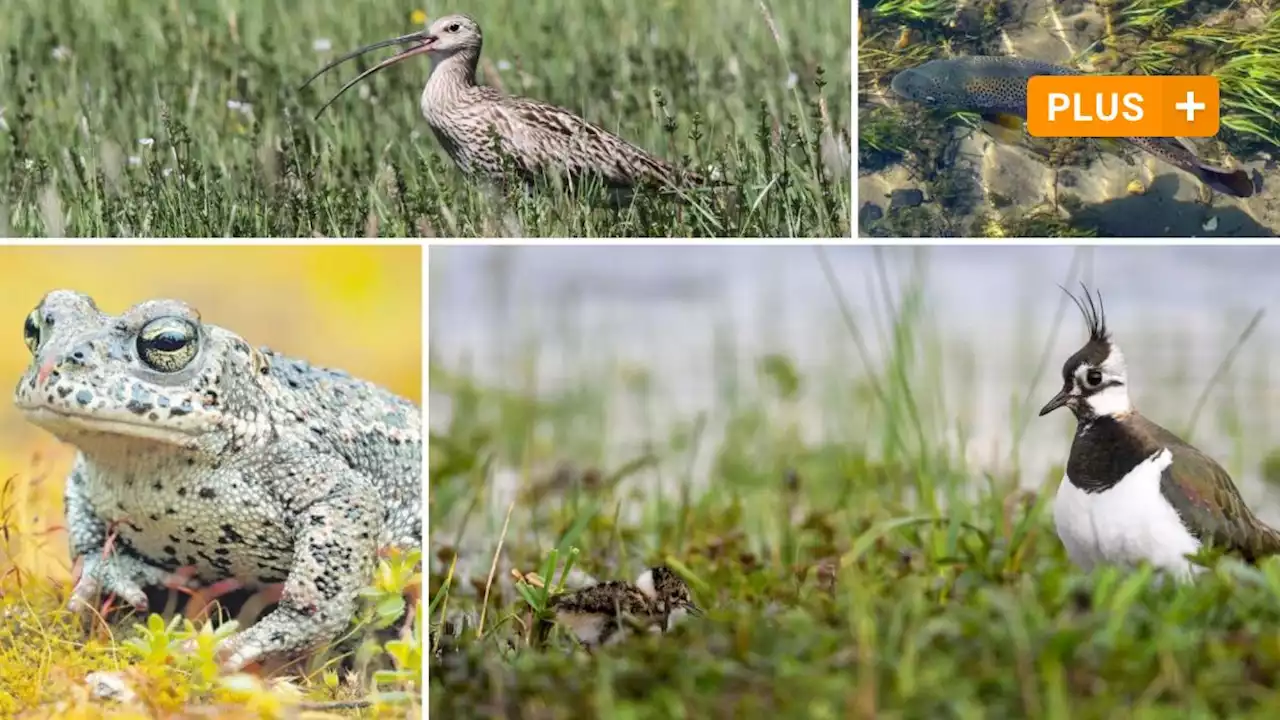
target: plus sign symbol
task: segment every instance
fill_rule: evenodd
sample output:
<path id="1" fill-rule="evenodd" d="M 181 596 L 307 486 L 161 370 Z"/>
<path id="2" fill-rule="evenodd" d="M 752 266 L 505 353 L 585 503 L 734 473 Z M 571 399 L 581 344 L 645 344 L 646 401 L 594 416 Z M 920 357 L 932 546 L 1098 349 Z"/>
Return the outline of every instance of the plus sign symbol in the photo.
<path id="1" fill-rule="evenodd" d="M 1159 108 L 1154 114 L 1160 119 L 1160 134 L 1167 137 L 1211 137 L 1219 131 L 1220 115 L 1219 83 L 1215 76 L 1192 76 L 1170 75 L 1166 76 L 1152 76 L 1159 84 L 1157 93 L 1159 99 L 1153 101 Z"/>
<path id="2" fill-rule="evenodd" d="M 1195 114 L 1206 109 L 1206 103 L 1196 101 L 1195 91 L 1189 90 L 1186 93 L 1186 99 L 1175 104 L 1175 109 L 1184 113 L 1188 123 L 1193 123 L 1195 120 Z"/>

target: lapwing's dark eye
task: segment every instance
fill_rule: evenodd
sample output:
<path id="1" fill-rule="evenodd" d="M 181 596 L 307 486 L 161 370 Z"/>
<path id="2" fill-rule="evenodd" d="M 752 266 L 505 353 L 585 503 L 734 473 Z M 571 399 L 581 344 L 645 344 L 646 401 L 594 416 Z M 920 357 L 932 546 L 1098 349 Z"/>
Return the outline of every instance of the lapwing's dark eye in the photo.
<path id="1" fill-rule="evenodd" d="M 1092 368 L 1087 371 L 1085 377 L 1085 385 L 1090 388 L 1096 387 L 1102 383 L 1102 373 L 1097 368 Z"/>
<path id="2" fill-rule="evenodd" d="M 175 372 L 187 366 L 196 355 L 199 347 L 199 331 L 193 324 L 183 318 L 170 317 L 153 320 L 144 327 L 137 337 L 137 348 L 139 356 L 146 365 L 160 372 Z"/>
<path id="3" fill-rule="evenodd" d="M 453 23 L 446 29 L 450 32 L 458 32 L 460 29 L 460 25 L 457 23 Z"/>
<path id="4" fill-rule="evenodd" d="M 24 341 L 30 352 L 35 354 L 40 344 L 41 336 L 41 332 L 40 325 L 38 321 L 38 310 L 33 310 L 27 317 L 24 323 Z"/>

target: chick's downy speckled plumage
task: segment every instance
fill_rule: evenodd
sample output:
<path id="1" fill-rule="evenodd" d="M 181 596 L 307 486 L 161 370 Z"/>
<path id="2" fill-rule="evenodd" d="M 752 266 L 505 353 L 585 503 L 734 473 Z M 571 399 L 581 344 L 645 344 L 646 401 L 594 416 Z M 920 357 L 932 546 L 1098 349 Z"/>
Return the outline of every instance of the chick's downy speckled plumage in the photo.
<path id="1" fill-rule="evenodd" d="M 24 335 L 34 358 L 15 389 L 15 403 L 28 419 L 79 450 L 64 491 L 71 553 L 85 562 L 71 602 L 84 610 L 100 592 L 111 592 L 138 608 L 147 606 L 143 587 L 170 582 L 181 568 L 201 585 L 232 577 L 249 587 L 284 582 L 278 608 L 232 638 L 223 649 L 225 665 L 234 669 L 267 656 L 295 653 L 333 640 L 353 618 L 358 591 L 370 583 L 379 548 L 421 545 L 421 414 L 417 405 L 365 381 L 256 348 L 229 330 L 203 323 L 195 310 L 176 300 L 145 301 L 116 317 L 102 313 L 88 296 L 66 289 L 50 292 L 27 318 Z"/>
<path id="2" fill-rule="evenodd" d="M 661 632 L 669 631 L 686 613 L 701 614 L 701 610 L 693 603 L 688 586 L 681 577 L 666 566 L 656 566 L 643 572 L 634 584 L 623 581 L 607 581 L 576 591 L 555 596 L 548 602 L 548 609 L 554 614 L 556 622 L 568 627 L 582 644 L 589 648 L 605 644 L 624 637 L 628 625 L 644 627 Z"/>

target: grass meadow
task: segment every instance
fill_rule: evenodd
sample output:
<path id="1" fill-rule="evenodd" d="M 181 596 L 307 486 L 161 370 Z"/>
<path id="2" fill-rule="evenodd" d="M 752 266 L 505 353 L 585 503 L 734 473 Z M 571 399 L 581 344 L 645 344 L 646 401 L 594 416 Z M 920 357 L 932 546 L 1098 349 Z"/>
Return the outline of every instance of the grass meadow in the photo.
<path id="1" fill-rule="evenodd" d="M 420 648 L 411 642 L 400 657 L 383 645 L 365 649 L 367 657 L 349 674 L 325 659 L 272 676 L 251 671 L 227 677 L 211 664 L 214 634 L 205 603 L 213 597 L 152 599 L 152 608 L 165 613 L 144 618 L 115 612 L 108 623 L 82 627 L 63 608 L 78 570 L 68 553 L 62 490 L 75 451 L 23 419 L 8 395 L 32 357 L 22 341 L 22 322 L 47 291 L 68 287 L 91 295 L 105 312 L 117 313 L 144 299 L 170 296 L 198 307 L 204 320 L 234 330 L 252 343 L 368 378 L 420 403 L 421 399 L 421 249 L 416 247 L 251 248 L 247 247 L 0 247 L 6 282 L 0 293 L 0 374 L 7 392 L 0 406 L 0 655 L 0 716 L 21 718 L 286 717 L 302 705 L 367 698 L 376 690 L 366 666 L 391 671 L 376 689 L 387 699 L 381 717 L 404 717 L 420 708 Z M 376 583 L 374 599 L 393 606 L 401 595 L 384 586 L 385 576 Z M 388 560 L 405 586 L 418 582 L 412 569 Z M 116 703 L 104 701 L 96 693 L 120 688 Z M 196 651 L 183 650 L 184 641 L 198 637 Z"/>
<path id="2" fill-rule="evenodd" d="M 796 718 L 1152 718 L 1271 717 L 1280 698 L 1280 560 L 1250 567 L 1224 560 L 1194 586 L 1153 583 L 1150 570 L 1080 572 L 1068 562 L 1048 513 L 1062 465 L 1041 474 L 1009 461 L 987 462 L 972 452 L 973 405 L 962 401 L 986 358 L 981 337 L 967 350 L 945 341 L 937 303 L 917 274 L 877 282 L 872 268 L 868 288 L 847 279 L 828 335 L 830 361 L 804 371 L 789 352 L 742 356 L 732 349 L 741 329 L 725 317 L 713 341 L 714 401 L 671 413 L 672 391 L 686 380 L 612 359 L 613 348 L 573 321 L 576 303 L 542 326 L 502 332 L 506 359 L 482 379 L 478 356 L 446 363 L 433 337 L 430 382 L 432 401 L 429 700 L 432 713 L 447 717 Z M 541 643 L 535 630 L 545 584 L 558 589 L 567 562 L 599 579 L 633 579 L 648 565 L 665 561 L 686 577 L 705 616 L 662 636 L 642 636 L 588 655 L 559 629 Z M 1081 336 L 1080 320 L 1064 296 L 1065 308 L 1022 331 L 1029 360 L 1006 382 L 1009 422 L 999 447 L 1014 457 L 1029 422 L 1060 428 L 1054 454 L 1064 462 L 1073 426 L 1066 417 L 1036 418 L 1034 413 L 1054 390 L 1064 349 Z M 1258 370 L 1243 361 L 1228 369 L 1199 420 L 1200 430 L 1228 428 L 1232 446 L 1269 447 L 1266 436 L 1231 425 L 1242 405 L 1265 395 L 1223 390 L 1245 377 L 1267 377 L 1264 360 Z M 1157 416 L 1180 429 L 1192 414 L 1185 405 L 1169 400 Z M 537 379 L 549 365 L 570 379 L 554 389 Z M 1185 347 L 1164 359 L 1166 368 L 1185 368 Z M 1149 376 L 1139 398 L 1160 398 L 1158 382 Z M 1222 357 L 1243 327 L 1232 315 Z M 1187 383 L 1198 393 L 1210 379 L 1197 373 Z M 1220 459 L 1239 477 L 1242 470 L 1234 455 Z M 1063 267 L 1063 286 L 1082 276 Z"/>
<path id="3" fill-rule="evenodd" d="M 606 237 L 611 236 L 849 237 L 850 233 L 851 7 L 823 0 L 575 3 L 523 0 L 420 5 L 360 0 L 303 4 L 278 0 L 204 0 L 156 3 L 11 0 L 0 36 L 0 234 L 62 236 Z M 300 92 L 302 82 L 329 61 L 355 47 L 420 29 L 424 19 L 456 12 L 472 14 L 485 32 L 480 82 L 563 106 L 669 160 L 721 171 L 733 186 L 698 196 L 685 206 L 647 197 L 620 211 L 600 207 L 558 191 L 495 197 L 463 179 L 440 149 L 419 112 L 418 100 L 430 66 L 425 57 L 379 74 L 314 121 L 311 116 L 340 85 L 390 52 L 347 65 Z"/>

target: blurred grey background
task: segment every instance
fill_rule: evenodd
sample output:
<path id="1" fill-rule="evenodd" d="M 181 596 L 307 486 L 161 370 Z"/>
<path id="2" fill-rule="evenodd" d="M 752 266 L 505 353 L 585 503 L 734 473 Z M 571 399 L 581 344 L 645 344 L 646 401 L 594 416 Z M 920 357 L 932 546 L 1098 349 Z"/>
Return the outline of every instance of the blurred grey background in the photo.
<path id="1" fill-rule="evenodd" d="M 814 247 L 436 247 L 431 250 L 430 352 L 434 368 L 472 376 L 485 385 L 550 392 L 595 383 L 614 388 L 644 388 L 643 401 L 620 397 L 608 416 L 609 445 L 620 459 L 664 428 L 707 413 L 710 430 L 734 396 L 758 391 L 760 356 L 779 352 L 792 360 L 804 381 L 801 397 L 786 412 L 812 436 L 866 444 L 878 417 L 856 391 L 859 379 L 885 370 L 893 311 L 917 297 L 920 310 L 911 339 L 897 357 L 909 356 L 910 381 L 932 416 L 927 425 L 978 471 L 1018 472 L 1023 485 L 1037 486 L 1066 458 L 1074 422 L 1066 411 L 1038 419 L 1033 413 L 1059 389 L 1061 364 L 1084 340 L 1085 328 L 1077 310 L 1069 304 L 1052 339 L 1071 268 L 1104 296 L 1108 323 L 1129 361 L 1131 393 L 1143 414 L 1176 431 L 1185 427 L 1194 403 L 1257 309 L 1268 311 L 1227 374 L 1215 387 L 1190 439 L 1234 473 L 1247 499 L 1269 520 L 1280 519 L 1280 492 L 1273 499 L 1262 479 L 1263 461 L 1275 446 L 1279 400 L 1270 363 L 1280 330 L 1280 247 L 1019 247 L 988 245 L 921 248 L 828 247 L 824 250 L 865 346 L 870 365 L 859 352 Z M 433 393 L 429 419 L 436 428 L 448 422 L 451 402 Z"/>

